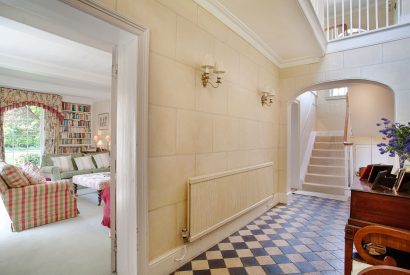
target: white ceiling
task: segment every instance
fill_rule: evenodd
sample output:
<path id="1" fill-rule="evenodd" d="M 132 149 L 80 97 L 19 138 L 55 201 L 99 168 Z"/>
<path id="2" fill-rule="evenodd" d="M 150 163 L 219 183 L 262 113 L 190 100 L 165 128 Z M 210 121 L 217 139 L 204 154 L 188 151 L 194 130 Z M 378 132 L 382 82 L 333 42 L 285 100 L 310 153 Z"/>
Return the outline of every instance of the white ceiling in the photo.
<path id="1" fill-rule="evenodd" d="M 314 29 L 303 9 L 300 3 L 304 1 L 310 5 L 307 0 L 210 0 L 194 0 L 199 4 L 217 17 L 230 27 L 237 31 L 247 40 L 256 47 L 260 49 L 263 54 L 280 67 L 284 67 L 315 62 L 324 55 L 325 48 L 323 31 L 319 34 L 323 36 L 323 41 L 320 41 L 314 31 Z"/>
<path id="2" fill-rule="evenodd" d="M 111 64 L 112 60 L 111 53 L 84 45 L 5 18 L 0 17 L 0 62 L 0 85 L 19 88 L 53 93 L 70 96 L 78 96 L 98 100 L 110 98 L 111 86 Z"/>

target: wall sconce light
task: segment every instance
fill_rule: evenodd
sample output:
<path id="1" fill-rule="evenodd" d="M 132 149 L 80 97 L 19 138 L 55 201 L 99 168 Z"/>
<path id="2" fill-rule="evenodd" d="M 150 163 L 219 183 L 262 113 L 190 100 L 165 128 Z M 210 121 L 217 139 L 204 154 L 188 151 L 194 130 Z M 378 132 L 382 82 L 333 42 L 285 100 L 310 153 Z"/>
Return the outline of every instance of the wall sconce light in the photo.
<path id="1" fill-rule="evenodd" d="M 222 80 L 221 74 L 225 73 L 223 62 L 217 62 L 215 63 L 213 58 L 210 54 L 206 54 L 204 58 L 203 64 L 201 67 L 204 71 L 201 78 L 203 86 L 204 87 L 206 87 L 208 83 L 214 88 L 217 88 L 222 83 L 221 78 Z M 210 75 L 211 73 L 216 75 L 216 81 L 214 85 L 210 79 Z"/>
<path id="2" fill-rule="evenodd" d="M 267 86 L 262 90 L 260 91 L 261 97 L 261 102 L 262 106 L 271 106 L 271 105 L 273 102 L 273 97 L 277 96 L 273 89 L 269 86 Z"/>

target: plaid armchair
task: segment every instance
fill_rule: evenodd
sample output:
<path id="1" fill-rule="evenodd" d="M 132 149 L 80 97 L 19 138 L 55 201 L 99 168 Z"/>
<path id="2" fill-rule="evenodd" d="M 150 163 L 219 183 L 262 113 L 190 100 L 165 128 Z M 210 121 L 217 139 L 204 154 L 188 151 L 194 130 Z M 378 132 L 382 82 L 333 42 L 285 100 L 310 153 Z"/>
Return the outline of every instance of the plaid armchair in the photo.
<path id="1" fill-rule="evenodd" d="M 0 176 L 0 194 L 6 210 L 11 220 L 11 226 L 13 231 L 20 231 L 34 227 L 54 222 L 61 220 L 75 217 L 78 215 L 76 199 L 73 194 L 69 180 L 65 180 L 50 182 L 43 184 L 30 185 L 18 188 L 10 188 Z"/>

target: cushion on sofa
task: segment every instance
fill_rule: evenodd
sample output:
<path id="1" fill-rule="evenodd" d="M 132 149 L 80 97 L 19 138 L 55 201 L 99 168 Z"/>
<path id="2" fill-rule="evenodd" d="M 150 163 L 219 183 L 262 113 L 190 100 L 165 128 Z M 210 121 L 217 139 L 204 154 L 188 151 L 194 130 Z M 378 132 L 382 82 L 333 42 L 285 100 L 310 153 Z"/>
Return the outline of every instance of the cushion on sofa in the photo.
<path id="1" fill-rule="evenodd" d="M 97 166 L 97 168 L 106 168 L 110 167 L 110 158 L 108 153 L 102 153 L 104 154 L 99 154 L 93 155 L 93 157 Z"/>
<path id="2" fill-rule="evenodd" d="M 70 171 L 74 170 L 74 167 L 72 163 L 72 159 L 71 156 L 62 156 L 58 157 L 51 157 L 52 162 L 53 160 L 53 165 L 59 167 L 60 171 L 63 172 Z"/>
<path id="3" fill-rule="evenodd" d="M 18 167 L 11 165 L 7 164 L 0 167 L 0 175 L 9 188 L 17 188 L 27 186 L 29 185 L 29 181 L 25 177 L 22 172 Z"/>
<path id="4" fill-rule="evenodd" d="M 0 177 L 0 193 L 3 193 L 7 191 L 8 189 L 8 187 L 4 180 L 3 180 L 1 176 Z"/>
<path id="5" fill-rule="evenodd" d="M 82 157 L 74 158 L 74 160 L 79 171 L 80 170 L 94 169 L 96 168 L 92 160 L 91 156 L 86 156 Z"/>
<path id="6" fill-rule="evenodd" d="M 25 162 L 25 163 L 21 165 L 21 169 L 24 175 L 28 180 L 30 183 L 31 184 L 42 184 L 46 183 L 46 178 L 41 175 L 40 170 L 36 165 L 29 162 Z"/>

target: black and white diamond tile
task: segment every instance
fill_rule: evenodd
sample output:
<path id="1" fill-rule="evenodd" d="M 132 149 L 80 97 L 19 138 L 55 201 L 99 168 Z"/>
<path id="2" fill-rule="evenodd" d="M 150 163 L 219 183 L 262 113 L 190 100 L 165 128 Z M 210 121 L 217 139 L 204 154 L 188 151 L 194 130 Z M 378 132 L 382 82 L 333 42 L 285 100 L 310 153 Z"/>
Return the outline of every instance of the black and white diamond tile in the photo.
<path id="1" fill-rule="evenodd" d="M 179 275 L 200 275 L 204 274 L 221 275 L 232 275 L 299 274 L 343 274 L 344 242 L 344 227 L 347 220 L 349 208 L 349 202 L 345 202 L 315 197 L 294 194 L 291 202 L 286 206 L 280 205 L 270 210 L 255 220 L 183 266 L 172 274 Z"/>

